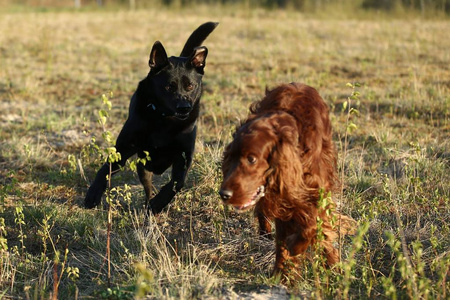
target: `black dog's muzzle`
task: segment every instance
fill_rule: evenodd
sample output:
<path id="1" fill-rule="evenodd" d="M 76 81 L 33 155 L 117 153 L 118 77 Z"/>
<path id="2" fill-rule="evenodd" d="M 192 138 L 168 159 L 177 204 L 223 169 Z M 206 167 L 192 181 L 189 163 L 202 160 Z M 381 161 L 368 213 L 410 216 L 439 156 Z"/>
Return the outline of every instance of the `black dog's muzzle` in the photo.
<path id="1" fill-rule="evenodd" d="M 189 114 L 192 110 L 192 106 L 190 102 L 184 101 L 179 103 L 178 103 L 176 107 L 175 117 L 179 118 L 180 119 L 186 119 L 189 115 Z"/>

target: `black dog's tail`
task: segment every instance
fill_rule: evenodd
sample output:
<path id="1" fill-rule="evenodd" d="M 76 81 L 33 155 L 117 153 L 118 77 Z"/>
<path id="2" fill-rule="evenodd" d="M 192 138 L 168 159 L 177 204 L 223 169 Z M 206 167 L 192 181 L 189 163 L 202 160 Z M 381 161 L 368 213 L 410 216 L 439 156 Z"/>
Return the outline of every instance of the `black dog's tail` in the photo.
<path id="1" fill-rule="evenodd" d="M 186 43 L 180 55 L 182 57 L 187 57 L 192 54 L 195 48 L 200 46 L 203 42 L 209 35 L 218 25 L 220 23 L 216 22 L 208 22 L 201 25 L 191 34 Z"/>

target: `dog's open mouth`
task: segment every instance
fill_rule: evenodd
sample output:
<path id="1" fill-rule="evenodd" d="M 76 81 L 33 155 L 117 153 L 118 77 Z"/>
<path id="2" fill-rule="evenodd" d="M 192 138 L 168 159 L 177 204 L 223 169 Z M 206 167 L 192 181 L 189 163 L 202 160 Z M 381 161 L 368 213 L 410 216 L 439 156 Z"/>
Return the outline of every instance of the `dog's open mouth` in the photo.
<path id="1" fill-rule="evenodd" d="M 243 205 L 234 205 L 233 207 L 238 211 L 244 211 L 251 208 L 252 207 L 257 203 L 259 199 L 265 196 L 265 187 L 262 185 L 257 188 L 257 189 L 250 200 L 250 201 Z"/>
<path id="2" fill-rule="evenodd" d="M 189 117 L 189 113 L 180 113 L 176 112 L 174 116 L 178 119 L 183 120 L 187 119 Z"/>

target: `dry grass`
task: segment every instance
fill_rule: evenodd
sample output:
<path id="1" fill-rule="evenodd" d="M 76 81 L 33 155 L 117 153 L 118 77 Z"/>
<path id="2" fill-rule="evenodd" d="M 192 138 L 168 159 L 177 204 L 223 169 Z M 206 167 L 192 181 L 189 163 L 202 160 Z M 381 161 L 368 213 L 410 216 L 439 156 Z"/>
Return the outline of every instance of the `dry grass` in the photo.
<path id="1" fill-rule="evenodd" d="M 287 290 L 294 296 L 357 298 L 393 297 L 444 298 L 450 294 L 447 275 L 450 258 L 449 150 L 450 58 L 449 22 L 414 20 L 341 20 L 317 19 L 296 13 L 204 8 L 198 11 L 181 11 L 4 13 L 0 14 L 0 146 L 0 212 L 0 276 L 0 294 L 7 298 L 48 298 L 53 292 L 53 266 L 56 260 L 61 279 L 59 294 L 61 298 L 96 298 L 124 299 L 148 293 L 156 298 L 233 297 L 232 287 L 242 296 L 259 288 L 277 285 L 277 280 L 269 278 L 274 248 L 271 243 L 258 238 L 251 214 L 238 215 L 222 205 L 217 195 L 220 178 L 221 154 L 239 120 L 245 117 L 250 103 L 261 97 L 265 88 L 283 82 L 300 81 L 316 87 L 332 108 L 332 117 L 343 173 L 343 193 L 337 196 L 343 212 L 352 216 L 362 224 L 359 238 L 343 240 L 344 275 L 322 270 L 313 262 L 306 265 L 300 282 Z M 148 54 L 154 41 L 161 40 L 170 55 L 178 55 L 191 30 L 209 19 L 221 24 L 205 43 L 209 49 L 196 154 L 185 191 L 177 196 L 167 211 L 144 224 L 142 209 L 143 193 L 135 174 L 127 170 L 114 178 L 114 184 L 121 188 L 126 183 L 130 185 L 132 204 L 115 208 L 111 240 L 112 258 L 112 283 L 109 290 L 106 281 L 106 213 L 103 209 L 88 211 L 81 208 L 83 196 L 89 183 L 80 174 L 81 169 L 91 181 L 101 161 L 98 153 L 85 147 L 93 135 L 103 147 L 97 116 L 102 94 L 112 92 L 113 110 L 105 128 L 116 136 L 126 118 L 129 99 L 137 84 L 147 73 Z M 345 138 L 348 114 L 342 107 L 353 90 L 345 85 L 349 82 L 361 82 L 360 95 L 350 103 L 359 112 L 349 117 L 357 127 Z"/>

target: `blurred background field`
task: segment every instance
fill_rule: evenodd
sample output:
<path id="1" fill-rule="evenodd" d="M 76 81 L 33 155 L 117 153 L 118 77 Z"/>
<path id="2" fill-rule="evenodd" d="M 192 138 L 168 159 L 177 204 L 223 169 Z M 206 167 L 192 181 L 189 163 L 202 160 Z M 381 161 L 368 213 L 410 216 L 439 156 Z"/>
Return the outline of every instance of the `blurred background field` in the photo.
<path id="1" fill-rule="evenodd" d="M 14 299 L 80 298 L 129 299 L 136 297 L 161 299 L 220 298 L 290 297 L 307 298 L 383 298 L 446 299 L 449 295 L 450 236 L 449 167 L 450 43 L 449 1 L 414 0 L 408 1 L 325 1 L 130 1 L 4 1 L 0 5 L 0 297 Z M 274 257 L 274 244 L 258 237 L 252 213 L 238 214 L 222 205 L 217 193 L 221 180 L 220 166 L 222 152 L 236 126 L 247 114 L 250 103 L 261 98 L 266 87 L 297 80 L 315 87 L 330 106 L 335 140 L 339 153 L 339 170 L 343 188 L 334 198 L 342 210 L 360 223 L 358 235 L 340 240 L 339 246 L 343 256 L 342 273 L 323 269 L 314 253 L 300 271 L 300 281 L 283 288 L 270 274 Z M 195 159 L 184 191 L 178 195 L 167 211 L 144 222 L 143 192 L 136 175 L 127 168 L 113 179 L 111 232 L 107 230 L 107 205 L 95 210 L 85 210 L 82 206 L 84 193 L 106 155 L 104 151 L 110 144 L 104 138 L 107 131 L 115 138 L 127 117 L 129 100 L 139 81 L 147 75 L 149 52 L 154 41 L 161 40 L 169 55 L 178 55 L 188 36 L 197 26 L 206 21 L 218 21 L 220 25 L 203 44 L 209 48 Z M 109 111 L 105 127 L 98 123 L 100 109 Z M 102 103 L 102 94 L 113 104 L 110 112 Z M 112 258 L 105 257 L 109 246 Z M 165 181 L 166 173 L 155 184 Z"/>
<path id="2" fill-rule="evenodd" d="M 391 15 L 408 13 L 409 14 L 419 13 L 423 16 L 448 15 L 450 12 L 450 0 L 3 0 L 2 6 L 12 9 L 34 9 L 39 8 L 43 10 L 67 8 L 73 8 L 77 9 L 84 8 L 91 9 L 94 7 L 116 9 L 152 9 L 161 7 L 178 8 L 196 7 L 200 5 L 225 7 L 245 7 L 271 9 L 286 9 L 310 13 L 325 13 L 328 15 L 332 12 L 336 13 L 343 12 L 353 14 L 357 11 L 384 11 Z"/>

